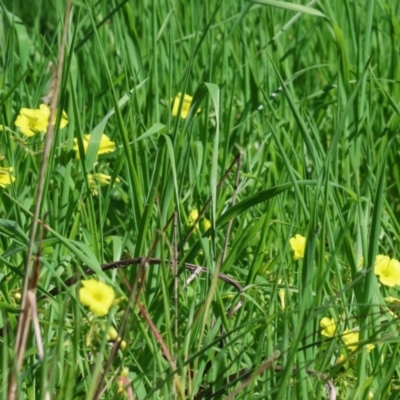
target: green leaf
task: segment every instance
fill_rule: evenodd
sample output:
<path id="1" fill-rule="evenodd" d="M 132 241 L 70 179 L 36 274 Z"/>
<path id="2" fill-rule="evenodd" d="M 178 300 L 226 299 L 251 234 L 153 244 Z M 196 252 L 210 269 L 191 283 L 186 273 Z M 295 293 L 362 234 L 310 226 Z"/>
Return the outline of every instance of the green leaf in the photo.
<path id="1" fill-rule="evenodd" d="M 234 206 L 228 210 L 219 218 L 217 222 L 217 226 L 219 227 L 228 222 L 233 218 L 242 213 L 253 206 L 270 199 L 274 197 L 292 187 L 293 183 L 287 183 L 265 190 L 250 197 L 238 203 Z"/>
<path id="2" fill-rule="evenodd" d="M 96 160 L 99 147 L 102 135 L 104 132 L 105 127 L 109 119 L 115 112 L 115 107 L 113 107 L 105 116 L 99 124 L 93 129 L 90 137 L 90 141 L 87 149 L 86 156 L 86 161 L 87 171 L 90 172 L 91 171 Z M 134 92 L 142 86 L 148 80 L 146 79 L 140 83 L 123 96 L 122 96 L 118 102 L 118 109 L 122 108 L 132 96 Z"/>
<path id="3" fill-rule="evenodd" d="M 212 224 L 215 224 L 216 202 L 217 191 L 218 175 L 218 160 L 219 138 L 219 126 L 220 128 L 219 117 L 220 112 L 219 110 L 220 94 L 218 86 L 212 83 L 205 83 L 206 86 L 210 94 L 214 107 L 215 111 L 216 125 L 216 131 L 214 139 L 213 152 L 212 156 L 211 175 L 210 180 L 212 203 Z"/>
<path id="4" fill-rule="evenodd" d="M 166 126 L 162 124 L 157 122 L 149 129 L 143 134 L 139 137 L 131 142 L 132 143 L 134 143 L 142 140 L 148 137 L 153 135 L 158 132 Z"/>
<path id="5" fill-rule="evenodd" d="M 298 4 L 286 2 L 287 1 L 265 0 L 249 0 L 253 3 L 256 3 L 261 4 L 267 6 L 283 9 L 289 11 L 297 12 L 314 16 L 326 18 L 325 14 L 319 11 L 309 7 Z"/>

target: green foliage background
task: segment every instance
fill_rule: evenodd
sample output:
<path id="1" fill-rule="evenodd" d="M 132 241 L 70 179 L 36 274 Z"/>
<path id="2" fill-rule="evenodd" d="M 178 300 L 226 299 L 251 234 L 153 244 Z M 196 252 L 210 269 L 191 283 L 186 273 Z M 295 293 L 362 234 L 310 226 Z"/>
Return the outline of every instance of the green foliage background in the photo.
<path id="1" fill-rule="evenodd" d="M 49 162 L 41 214 L 51 230 L 42 229 L 35 246 L 42 242 L 38 308 L 45 358 L 39 361 L 34 334 L 30 335 L 20 383 L 20 398 L 43 399 L 47 390 L 57 399 L 92 398 L 111 350 L 103 331 L 108 323 L 118 327 L 138 269 L 136 265 L 101 273 L 100 264 L 148 255 L 162 259 L 160 265 L 149 265 L 139 298 L 174 358 L 187 398 L 224 398 L 244 380 L 235 377 L 246 371 L 251 381 L 235 398 L 327 399 L 326 380 L 331 378 L 341 399 L 365 399 L 370 392 L 380 399 L 397 399 L 399 387 L 398 311 L 383 300 L 388 296 L 399 297 L 398 289 L 380 285 L 372 270 L 376 254 L 398 256 L 400 175 L 398 170 L 399 136 L 400 67 L 399 63 L 400 3 L 381 0 L 313 1 L 310 8 L 306 4 L 261 0 L 257 3 L 230 1 L 73 1 L 59 103 L 69 116 L 68 128 L 57 131 Z M 16 182 L 0 192 L 0 255 L 1 397 L 6 400 L 19 308 L 18 295 L 21 291 L 44 137 L 24 138 L 13 124 L 22 107 L 37 108 L 49 90 L 62 35 L 65 6 L 63 1 L 0 2 L 0 123 L 6 128 L 0 134 L 1 167 L 13 166 Z M 132 303 L 124 335 L 128 347 L 119 351 L 106 378 L 105 398 L 117 399 L 115 378 L 123 366 L 130 368 L 128 376 L 135 398 L 175 398 L 173 374 L 150 327 Z M 108 318 L 96 319 L 78 302 L 78 285 L 65 287 L 64 280 L 90 267 L 123 298 Z M 75 160 L 72 140 L 91 132 L 104 132 L 119 146 L 114 153 L 97 157 L 93 145 L 83 160 Z M 178 212 L 179 282 L 179 308 L 175 308 L 173 274 L 167 260 L 173 257 L 173 228 L 163 229 L 174 211 Z M 183 240 L 190 227 L 188 216 L 192 209 L 201 209 L 211 196 L 211 204 L 204 216 L 212 222 L 212 235 L 193 234 L 187 242 Z M 195 105 L 186 121 L 171 116 L 171 101 L 180 91 L 194 96 Z M 377 346 L 369 353 L 361 347 L 352 354 L 341 341 L 342 330 L 360 327 L 360 341 Z M 112 183 L 93 196 L 85 174 L 94 171 L 112 174 Z M 308 238 L 304 260 L 294 261 L 288 239 L 298 233 Z M 235 189 L 235 167 L 217 192 L 217 183 L 239 152 L 243 153 L 239 185 Z M 186 288 L 184 262 L 205 266 L 211 274 L 201 274 Z M 324 341 L 319 324 L 322 317 L 334 318 L 338 326 L 334 339 Z M 241 298 L 231 286 L 212 279 L 219 270 L 244 286 Z M 229 221 L 233 221 L 226 259 L 221 258 Z M 227 312 L 242 298 L 243 306 L 230 319 Z M 271 356 L 275 362 L 261 373 L 256 371 Z M 55 296 L 48 293 L 54 286 L 64 290 Z M 237 188 L 237 206 L 232 209 L 232 197 Z M 278 294 L 285 294 L 285 309 Z M 336 363 L 342 353 L 346 361 Z"/>

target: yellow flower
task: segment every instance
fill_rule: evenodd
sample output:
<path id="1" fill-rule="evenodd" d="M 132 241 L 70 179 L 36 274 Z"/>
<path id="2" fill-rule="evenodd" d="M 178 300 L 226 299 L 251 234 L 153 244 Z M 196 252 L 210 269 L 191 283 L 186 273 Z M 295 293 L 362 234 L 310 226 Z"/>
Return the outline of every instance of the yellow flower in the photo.
<path id="1" fill-rule="evenodd" d="M 34 136 L 40 132 L 46 132 L 48 125 L 48 115 L 44 114 L 41 109 L 34 109 L 22 108 L 15 122 L 15 124 L 20 130 L 22 134 L 28 137 Z"/>
<path id="2" fill-rule="evenodd" d="M 15 177 L 11 175 L 11 173 L 13 170 L 12 166 L 8 168 L 0 168 L 0 187 L 4 188 L 9 185 L 17 179 Z"/>
<path id="3" fill-rule="evenodd" d="M 289 242 L 291 247 L 294 252 L 294 260 L 296 260 L 304 257 L 304 253 L 306 244 L 306 238 L 301 235 L 297 234 L 295 236 L 291 238 Z"/>
<path id="4" fill-rule="evenodd" d="M 110 341 L 115 341 L 118 337 L 118 333 L 114 327 L 110 326 L 108 329 L 107 336 L 107 340 Z"/>
<path id="5" fill-rule="evenodd" d="M 339 355 L 336 361 L 336 365 L 337 364 L 343 363 L 346 359 L 346 357 L 345 356 L 341 354 L 342 355 Z"/>
<path id="6" fill-rule="evenodd" d="M 325 317 L 321 319 L 320 324 L 321 328 L 323 328 L 321 332 L 322 335 L 325 336 L 330 337 L 334 337 L 336 329 L 336 325 L 334 320 L 326 317 Z"/>
<path id="7" fill-rule="evenodd" d="M 358 346 L 356 345 L 358 342 L 359 337 L 359 333 L 358 332 L 354 332 L 348 329 L 346 329 L 343 333 L 343 334 L 342 338 L 345 344 L 351 351 L 355 351 L 356 350 Z"/>
<path id="8" fill-rule="evenodd" d="M 102 185 L 106 185 L 110 184 L 111 178 L 111 176 L 104 174 L 100 173 L 96 173 L 94 174 L 88 174 L 88 178 L 89 184 L 90 187 L 95 188 L 99 185 L 98 184 Z M 120 182 L 120 178 L 116 178 L 115 182 Z"/>
<path id="9" fill-rule="evenodd" d="M 357 349 L 359 340 L 359 332 L 351 331 L 353 330 L 346 329 L 343 333 L 342 338 L 346 346 L 348 347 L 350 351 L 354 351 Z M 366 347 L 368 352 L 375 348 L 375 345 L 371 344 L 367 344 Z"/>
<path id="10" fill-rule="evenodd" d="M 400 263 L 395 258 L 391 259 L 387 256 L 379 255 L 376 257 L 374 270 L 375 274 L 379 276 L 379 279 L 381 283 L 387 286 L 392 287 L 396 285 L 400 285 Z"/>
<path id="11" fill-rule="evenodd" d="M 201 223 L 201 229 L 204 233 L 208 231 L 211 227 L 212 225 L 211 223 L 208 219 L 204 218 Z"/>
<path id="12" fill-rule="evenodd" d="M 63 111 L 62 114 L 60 122 L 60 126 L 59 129 L 63 129 L 68 123 L 68 117 L 65 111 Z M 40 110 L 43 114 L 47 116 L 47 119 L 51 118 L 50 117 L 50 109 L 47 105 L 43 104 L 40 105 Z M 52 125 L 55 125 L 56 119 L 55 117 L 53 121 L 52 120 Z"/>
<path id="13" fill-rule="evenodd" d="M 192 96 L 185 94 L 183 100 L 183 102 L 181 112 L 181 117 L 182 119 L 186 119 L 188 115 L 191 105 L 193 98 Z M 182 93 L 181 92 L 175 97 L 172 110 L 172 116 L 177 116 L 178 114 Z M 197 113 L 200 112 L 200 108 L 199 110 L 198 108 Z"/>
<path id="14" fill-rule="evenodd" d="M 189 220 L 193 226 L 194 222 L 195 223 L 198 218 L 199 214 L 197 209 L 193 209 L 189 214 Z"/>
<path id="15" fill-rule="evenodd" d="M 19 115 L 16 120 L 15 124 L 25 136 L 31 137 L 40 132 L 46 132 L 48 127 L 50 114 L 50 109 L 46 104 L 41 104 L 39 109 L 34 109 L 22 108 Z M 63 129 L 67 125 L 68 121 L 67 114 L 63 111 L 60 123 L 60 129 Z M 53 120 L 52 124 L 54 125 L 55 121 Z"/>
<path id="16" fill-rule="evenodd" d="M 103 282 L 92 279 L 88 280 L 82 280 L 83 287 L 79 289 L 79 296 L 81 303 L 89 307 L 90 311 L 98 316 L 103 316 L 107 314 L 109 310 L 113 303 L 115 296 L 114 290 Z"/>
<path id="17" fill-rule="evenodd" d="M 98 155 L 99 155 L 112 152 L 116 149 L 115 142 L 113 142 L 104 134 L 102 134 L 98 150 Z M 88 135 L 84 135 L 83 144 L 84 150 L 86 154 L 88 148 L 91 137 L 91 134 L 86 134 Z M 74 140 L 74 144 L 73 148 L 76 152 L 76 158 L 79 159 L 80 157 L 79 153 L 78 142 L 76 138 Z"/>

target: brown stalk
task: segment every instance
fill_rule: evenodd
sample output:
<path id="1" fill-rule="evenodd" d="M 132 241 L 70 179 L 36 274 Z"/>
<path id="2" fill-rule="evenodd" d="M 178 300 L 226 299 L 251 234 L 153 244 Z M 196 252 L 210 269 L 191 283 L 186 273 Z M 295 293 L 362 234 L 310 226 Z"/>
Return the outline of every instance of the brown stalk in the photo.
<path id="1" fill-rule="evenodd" d="M 131 302 L 135 306 L 137 305 L 141 313 L 148 323 L 156 339 L 160 344 L 165 355 L 169 361 L 173 361 L 167 347 L 163 341 L 161 336 L 155 327 L 150 318 L 147 314 L 143 306 L 139 303 L 138 299 L 144 286 L 145 278 L 145 269 L 153 259 L 150 258 L 154 251 L 162 235 L 159 235 L 154 242 L 147 257 L 143 257 L 131 260 L 131 261 L 136 260 L 132 263 L 126 263 L 127 259 L 122 261 L 123 264 L 116 266 L 119 262 L 107 264 L 102 267 L 104 267 L 103 271 L 128 265 L 135 264 L 139 264 L 140 266 L 138 274 L 137 274 L 132 288 L 129 288 L 130 292 L 130 296 L 122 318 L 118 333 L 119 340 L 116 341 L 113 346 L 105 368 L 100 378 L 97 390 L 94 397 L 96 400 L 101 397 L 103 390 L 103 383 L 107 374 L 110 369 L 122 339 L 130 308 Z M 183 388 L 177 375 L 175 375 L 174 378 L 175 385 L 182 398 L 184 398 Z M 172 221 L 176 221 L 175 212 L 169 219 L 162 232 L 164 232 Z M 67 281 L 72 285 L 78 280 L 76 276 L 65 282 L 68 286 Z M 88 269 L 86 275 L 94 274 L 94 270 Z M 140 282 L 140 287 L 138 292 L 136 295 L 136 290 L 139 280 Z M 159 264 L 161 263 L 161 259 L 157 259 Z M 130 283 L 126 282 L 128 288 Z M 174 261 L 170 262 L 173 266 Z M 177 246 L 175 241 L 174 246 Z"/>
<path id="2" fill-rule="evenodd" d="M 103 390 L 103 383 L 107 374 L 110 369 L 119 347 L 123 337 L 123 334 L 128 316 L 131 302 L 132 303 L 133 301 L 135 306 L 137 302 L 137 298 L 135 295 L 136 290 L 140 280 L 140 278 L 143 282 L 144 278 L 146 265 L 146 260 L 144 257 L 138 258 L 140 267 L 138 273 L 135 277 L 134 283 L 132 288 L 130 288 L 130 296 L 123 315 L 118 332 L 118 337 L 122 339 L 116 340 L 112 348 L 104 370 L 99 379 L 98 386 L 93 398 L 97 400 L 101 397 Z M 92 274 L 95 272 L 91 270 Z M 77 279 L 75 281 L 71 284 L 75 283 Z"/>
<path id="3" fill-rule="evenodd" d="M 117 378 L 117 383 L 121 382 L 123 390 L 123 393 L 126 393 L 128 400 L 134 400 L 134 397 L 132 389 L 130 380 L 126 377 L 121 376 Z"/>
<path id="4" fill-rule="evenodd" d="M 138 300 L 139 292 L 136 296 L 136 289 L 140 275 L 143 275 L 142 283 L 141 286 L 143 286 L 145 272 L 145 268 L 147 264 L 147 260 L 143 257 L 139 259 L 140 266 L 139 273 L 136 275 L 133 288 L 130 291 L 130 296 L 123 316 L 121 322 L 118 333 L 118 337 L 122 338 L 123 333 L 126 323 L 130 308 L 130 304 L 133 302 L 135 307 L 137 305 L 142 315 L 145 319 L 153 333 L 162 350 L 162 352 L 169 362 L 172 369 L 176 371 L 176 365 L 171 356 L 169 351 L 155 325 L 147 313 L 145 309 Z M 105 368 L 101 376 L 98 384 L 98 388 L 94 396 L 94 399 L 98 400 L 103 392 L 103 383 L 115 357 L 122 339 L 116 341 L 113 346 Z M 174 382 L 180 398 L 185 398 L 183 387 L 178 375 L 174 375 Z M 93 273 L 95 271 L 89 270 Z"/>
<path id="5" fill-rule="evenodd" d="M 238 185 L 239 185 L 240 172 L 241 164 L 243 156 L 243 152 L 240 151 L 232 162 L 219 182 L 217 186 L 217 193 L 224 182 L 227 178 L 231 171 L 235 165 L 237 166 L 236 173 L 233 196 L 232 197 L 232 205 L 234 205 L 236 201 Z M 202 217 L 211 203 L 213 197 L 210 197 L 207 201 L 196 219 L 186 235 L 183 240 L 183 243 L 185 243 L 193 232 Z M 231 228 L 233 221 L 234 220 L 230 220 L 228 226 L 223 249 L 222 258 L 221 265 L 225 259 L 228 245 Z M 201 271 L 202 266 L 195 270 L 187 280 L 185 286 L 189 285 L 197 276 Z M 242 305 L 241 299 L 235 306 L 234 308 L 230 310 L 228 314 L 229 319 Z"/>
<path id="6" fill-rule="evenodd" d="M 162 260 L 149 257 L 154 251 L 161 237 L 161 234 L 153 244 L 147 259 L 141 258 L 120 261 L 115 263 L 106 264 L 102 266 L 103 271 L 133 264 L 140 264 L 139 273 L 136 275 L 135 280 L 126 309 L 121 322 L 118 335 L 121 339 L 124 330 L 129 309 L 132 301 L 137 304 L 142 314 L 149 324 L 157 340 L 160 344 L 165 355 L 169 361 L 173 361 L 162 338 L 149 318 L 144 308 L 137 301 L 140 291 L 144 288 L 145 267 L 150 264 L 160 264 Z M 165 260 L 172 265 L 174 276 L 174 282 L 175 312 L 178 313 L 178 279 L 177 262 L 178 258 L 177 233 L 177 217 L 175 212 L 168 221 L 164 231 L 173 220 L 174 222 L 174 238 L 173 261 Z M 98 388 L 93 398 L 97 399 L 101 396 L 104 379 L 110 368 L 121 341 L 116 341 L 114 344 L 105 368 L 100 378 Z M 235 164 L 237 163 L 237 172 L 236 176 L 234 196 L 232 200 L 234 205 L 236 197 L 242 153 L 240 152 L 231 164 L 217 185 L 217 191 L 221 188 Z M 183 241 L 184 244 L 193 232 L 195 226 L 203 215 L 211 203 L 211 197 L 205 204 L 193 226 L 189 230 Z M 50 121 L 53 121 L 59 86 L 53 85 L 52 102 Z M 218 273 L 218 278 L 236 287 L 239 291 L 243 290 L 242 286 L 233 279 L 226 275 Z M 202 273 L 211 273 L 203 267 L 192 264 L 185 263 L 185 268 L 197 274 Z M 177 389 L 181 396 L 184 396 L 183 389 L 177 376 L 174 378 Z M 68 279 L 63 283 L 67 286 L 70 286 L 78 281 L 78 277 L 75 276 Z M 35 230 L 39 220 L 38 216 L 39 208 L 34 214 Z M 178 319 L 176 314 L 175 323 L 175 337 L 178 338 Z M 54 295 L 60 292 L 57 287 L 49 292 Z M 139 281 L 141 283 L 138 295 L 135 295 L 137 285 Z M 50 123 L 49 130 L 52 130 L 48 136 L 52 138 L 54 131 Z M 85 275 L 90 275 L 95 272 L 87 268 Z M 44 154 L 48 159 L 49 146 L 46 154 L 46 144 Z M 42 224 L 45 228 L 51 230 L 45 223 Z M 175 368 L 175 363 L 170 365 Z M 59 75 L 62 72 L 58 68 Z M 24 313 L 22 313 L 20 318 L 22 318 Z M 57 64 L 60 68 L 61 63 Z M 65 44 L 63 35 L 63 44 Z M 42 196 L 43 188 L 40 194 Z M 59 85 L 59 77 L 57 81 Z M 227 236 L 229 239 L 229 232 Z"/>
<path id="7" fill-rule="evenodd" d="M 118 261 L 105 264 L 101 266 L 102 271 L 106 271 L 126 267 L 130 265 L 136 265 L 142 263 L 140 262 L 145 258 L 136 258 Z M 233 286 L 240 292 L 244 289 L 236 280 L 225 274 L 219 272 L 218 276 L 221 280 Z M 192 272 L 199 270 L 199 273 L 210 274 L 212 273 L 206 268 L 195 264 L 185 263 L 184 266 L 187 269 Z M 64 281 L 64 285 L 68 287 L 72 286 L 82 278 L 76 274 L 75 276 L 71 277 Z M 159 258 L 150 258 L 145 261 L 149 266 L 162 264 L 163 261 Z M 63 288 L 57 288 L 57 287 L 52 289 L 48 292 L 50 295 L 55 296 L 60 293 L 65 289 Z M 95 271 L 89 268 L 84 271 L 86 276 L 94 275 Z M 165 263 L 172 263 L 172 261 L 168 260 L 164 260 Z M 43 296 L 38 300 L 42 300 L 47 296 Z"/>
<path id="8" fill-rule="evenodd" d="M 11 372 L 8 393 L 8 399 L 12 400 L 16 399 L 17 393 L 17 376 L 21 370 L 25 353 L 27 339 L 32 313 L 32 309 L 30 299 L 35 302 L 35 296 L 32 297 L 32 292 L 35 294 L 36 290 L 36 281 L 31 271 L 31 262 L 39 217 L 42 201 L 47 165 L 51 147 L 53 143 L 54 133 L 54 126 L 52 123 L 54 120 L 61 81 L 67 35 L 71 1 L 68 0 L 66 6 L 61 44 L 58 56 L 57 68 L 53 80 L 50 92 L 44 101 L 50 102 L 50 112 L 49 123 L 44 144 L 43 157 L 39 175 L 34 212 L 30 236 L 30 242 L 26 262 L 25 273 L 21 303 L 21 311 L 18 323 L 15 345 L 15 349 L 16 363 Z"/>
<path id="9" fill-rule="evenodd" d="M 261 375 L 266 369 L 270 368 L 273 364 L 280 356 L 280 352 L 278 351 L 270 357 L 263 362 L 259 367 L 257 367 L 256 371 L 236 388 L 227 398 L 227 400 L 231 400 L 244 389 L 252 382 L 253 382 L 254 378 Z"/>
<path id="10" fill-rule="evenodd" d="M 102 395 L 104 390 L 103 383 L 107 374 L 110 369 L 119 347 L 122 340 L 125 327 L 130 308 L 130 304 L 134 301 L 134 307 L 137 303 L 137 300 L 144 286 L 145 276 L 145 270 L 148 265 L 148 260 L 150 256 L 155 250 L 158 243 L 162 235 L 159 235 L 154 242 L 149 252 L 149 256 L 146 258 L 142 257 L 135 259 L 139 265 L 139 270 L 135 277 L 132 289 L 127 281 L 124 283 L 129 287 L 130 295 L 119 327 L 118 334 L 119 340 L 115 341 L 103 372 L 99 379 L 98 386 L 93 399 L 99 399 Z M 74 276 L 65 281 L 65 285 L 69 286 L 77 282 L 78 277 Z M 119 267 L 112 266 L 116 263 L 111 263 L 102 265 L 103 271 Z M 165 231 L 169 225 L 173 220 L 173 216 L 171 216 L 164 227 L 163 231 Z M 84 275 L 90 275 L 94 274 L 94 270 L 87 269 Z M 135 294 L 139 281 L 140 283 L 140 287 L 137 296 Z M 59 293 L 58 289 L 56 288 L 55 294 Z M 123 263 L 124 266 L 130 264 Z"/>
<path id="11" fill-rule="evenodd" d="M 233 384 L 239 380 L 244 380 L 227 398 L 227 400 L 233 399 L 249 385 L 257 377 L 263 374 L 268 368 L 272 368 L 276 372 L 282 371 L 282 366 L 280 365 L 272 366 L 279 359 L 281 355 L 279 351 L 277 351 L 270 357 L 263 361 L 261 365 L 254 370 L 254 368 L 245 368 L 236 373 L 229 375 L 224 382 Z M 319 373 L 313 370 L 306 370 L 306 373 L 311 376 L 315 376 L 321 379 L 325 380 L 325 386 L 328 392 L 328 400 L 336 400 L 337 396 L 335 387 L 332 380 L 328 379 L 328 374 Z M 210 387 L 199 392 L 195 395 L 195 399 L 205 399 L 215 397 Z M 296 373 L 297 367 L 292 367 L 292 373 Z"/>

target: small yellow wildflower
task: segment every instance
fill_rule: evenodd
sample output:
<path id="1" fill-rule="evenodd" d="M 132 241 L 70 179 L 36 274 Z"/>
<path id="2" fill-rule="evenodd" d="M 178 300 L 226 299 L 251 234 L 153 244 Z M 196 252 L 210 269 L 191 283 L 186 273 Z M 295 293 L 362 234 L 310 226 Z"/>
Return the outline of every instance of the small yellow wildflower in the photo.
<path id="1" fill-rule="evenodd" d="M 203 232 L 207 232 L 211 227 L 212 225 L 210 221 L 208 219 L 204 218 L 201 223 L 201 229 Z"/>
<path id="2" fill-rule="evenodd" d="M 21 300 L 22 296 L 20 292 L 16 292 L 13 296 L 16 300 Z"/>
<path id="3" fill-rule="evenodd" d="M 197 209 L 193 209 L 189 214 L 188 218 L 192 225 L 193 224 L 194 224 L 198 218 L 199 216 L 198 210 Z"/>
<path id="4" fill-rule="evenodd" d="M 91 279 L 89 280 L 82 280 L 83 287 L 79 289 L 79 296 L 81 303 L 89 307 L 91 312 L 98 316 L 105 316 L 108 312 L 113 303 L 115 296 L 114 290 L 103 282 Z"/>
<path id="5" fill-rule="evenodd" d="M 306 244 L 306 239 L 303 235 L 296 234 L 295 236 L 291 238 L 289 242 L 291 247 L 294 252 L 294 260 L 296 260 L 300 259 L 304 257 L 305 248 Z"/>
<path id="6" fill-rule="evenodd" d="M 183 102 L 181 112 L 181 117 L 182 119 L 186 119 L 188 115 L 191 105 L 193 98 L 192 96 L 185 94 L 183 100 Z M 175 98 L 174 101 L 172 111 L 172 116 L 176 116 L 178 115 L 179 107 L 182 95 L 181 91 Z M 198 109 L 197 112 L 200 112 L 200 109 Z"/>
<path id="7" fill-rule="evenodd" d="M 354 351 L 356 350 L 358 346 L 356 345 L 358 342 L 359 337 L 359 333 L 358 332 L 354 332 L 348 329 L 346 329 L 343 333 L 343 334 L 342 338 L 345 344 L 349 349 L 350 351 Z"/>
<path id="8" fill-rule="evenodd" d="M 107 336 L 107 340 L 110 341 L 115 341 L 118 337 L 118 333 L 116 329 L 112 326 L 111 325 L 108 329 Z"/>
<path id="9" fill-rule="evenodd" d="M 328 337 L 334 337 L 336 329 L 336 325 L 334 320 L 326 317 L 325 317 L 321 319 L 320 324 L 321 328 L 323 328 L 321 332 L 322 335 Z"/>
<path id="10" fill-rule="evenodd" d="M 340 364 L 344 362 L 346 359 L 346 357 L 342 354 L 340 354 L 337 359 L 336 362 L 336 364 Z"/>
<path id="11" fill-rule="evenodd" d="M 94 174 L 88 174 L 88 178 L 89 186 L 93 188 L 95 188 L 99 185 L 106 185 L 110 184 L 111 178 L 111 176 L 104 174 L 100 173 L 96 173 Z M 120 178 L 116 178 L 115 182 L 120 182 Z"/>
<path id="12" fill-rule="evenodd" d="M 19 128 L 22 134 L 28 137 L 34 136 L 40 132 L 46 132 L 48 125 L 48 116 L 40 109 L 34 109 L 22 108 L 15 122 L 15 126 Z"/>
<path id="13" fill-rule="evenodd" d="M 12 167 L 6 168 L 1 168 L 0 166 L 0 187 L 5 188 L 16 180 L 16 178 L 10 173 L 14 170 L 13 169 Z"/>
<path id="14" fill-rule="evenodd" d="M 98 150 L 98 155 L 109 153 L 113 152 L 116 149 L 115 142 L 113 142 L 104 134 L 102 134 Z M 85 134 L 83 140 L 83 145 L 85 153 L 86 153 L 88 148 L 91 137 L 91 135 L 89 134 Z M 76 158 L 78 159 L 80 158 L 79 151 L 78 142 L 76 138 L 74 138 L 74 143 L 73 150 L 75 150 L 76 154 Z"/>
<path id="15" fill-rule="evenodd" d="M 387 286 L 392 287 L 396 285 L 400 285 L 400 265 L 399 261 L 395 259 L 391 259 L 387 256 L 379 255 L 376 257 L 374 271 L 376 275 L 378 275 L 381 283 Z"/>
<path id="16" fill-rule="evenodd" d="M 358 348 L 359 336 L 359 332 L 353 331 L 349 329 L 346 329 L 343 333 L 342 338 L 345 344 L 349 349 L 350 351 L 354 351 Z M 369 352 L 375 348 L 375 345 L 371 344 L 367 344 L 366 347 L 368 352 Z"/>
<path id="17" fill-rule="evenodd" d="M 68 117 L 65 111 L 63 111 L 61 116 L 60 125 L 59 129 L 63 129 L 68 123 Z M 41 104 L 40 106 L 40 110 L 44 115 L 48 115 L 47 116 L 48 121 L 50 117 L 50 109 L 47 105 L 43 104 Z M 55 117 L 52 122 L 52 125 L 55 125 L 56 119 Z"/>
<path id="18" fill-rule="evenodd" d="M 50 115 L 50 109 L 46 104 L 41 104 L 38 109 L 34 109 L 22 108 L 15 122 L 15 124 L 20 130 L 22 134 L 28 137 L 34 136 L 40 132 L 46 132 L 48 127 Z M 63 129 L 68 123 L 68 119 L 67 114 L 63 111 L 60 123 L 60 129 Z M 55 125 L 55 120 L 53 120 L 52 124 Z"/>

